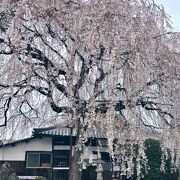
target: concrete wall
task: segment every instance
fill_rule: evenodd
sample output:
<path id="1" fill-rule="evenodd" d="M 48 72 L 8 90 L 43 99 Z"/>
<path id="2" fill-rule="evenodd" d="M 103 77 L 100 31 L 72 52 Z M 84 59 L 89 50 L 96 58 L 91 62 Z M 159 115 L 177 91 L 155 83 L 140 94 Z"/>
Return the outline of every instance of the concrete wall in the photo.
<path id="1" fill-rule="evenodd" d="M 52 138 L 48 137 L 46 137 L 39 139 L 40 138 L 33 139 L 28 142 L 24 142 L 16 143 L 14 146 L 10 145 L 2 147 L 0 147 L 0 161 L 25 161 L 26 150 L 27 151 L 52 151 Z"/>

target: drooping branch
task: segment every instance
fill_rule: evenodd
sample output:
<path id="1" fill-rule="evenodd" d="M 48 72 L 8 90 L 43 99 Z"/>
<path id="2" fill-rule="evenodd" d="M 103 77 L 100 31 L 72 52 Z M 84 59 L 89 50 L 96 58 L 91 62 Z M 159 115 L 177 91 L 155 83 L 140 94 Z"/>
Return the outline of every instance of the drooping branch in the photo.
<path id="1" fill-rule="evenodd" d="M 31 124 L 35 124 L 34 123 L 31 119 L 31 118 L 27 116 L 25 112 L 23 110 L 23 105 L 26 103 L 30 109 L 31 110 L 34 112 L 35 112 L 35 113 L 38 118 L 38 114 L 37 110 L 34 109 L 27 100 L 26 100 L 22 101 L 22 103 L 20 105 L 19 110 L 20 114 L 18 115 L 22 115 L 25 119 L 29 119 L 28 120 Z"/>
<path id="2" fill-rule="evenodd" d="M 82 62 L 80 74 L 80 77 L 77 82 L 73 87 L 74 96 L 76 97 L 78 96 L 78 92 L 81 87 L 85 81 L 86 79 L 86 77 L 89 72 L 89 69 L 91 69 L 87 67 L 86 62 L 84 58 L 79 52 L 79 51 L 76 50 L 75 54 L 77 54 L 81 61 Z"/>
<path id="3" fill-rule="evenodd" d="M 105 50 L 106 50 L 104 46 L 101 44 L 99 45 L 100 51 L 99 56 L 97 58 L 98 60 L 102 60 L 102 59 L 104 55 Z"/>
<path id="4" fill-rule="evenodd" d="M 104 80 L 105 76 L 104 70 L 100 67 L 98 69 L 100 73 L 100 76 L 95 80 L 94 87 L 94 95 L 95 99 L 96 97 L 104 92 L 104 90 L 99 91 L 98 89 L 99 89 L 100 82 L 102 82 Z"/>
<path id="5" fill-rule="evenodd" d="M 4 124 L 1 124 L 0 127 L 6 126 L 7 124 L 7 119 L 8 119 L 7 115 L 10 105 L 12 99 L 10 96 L 6 101 L 4 107 L 5 108 L 4 115 L 5 119 L 4 120 Z"/>
<path id="6" fill-rule="evenodd" d="M 146 110 L 148 111 L 157 112 L 158 114 L 164 121 L 167 125 L 171 126 L 171 125 L 167 119 L 166 120 L 165 115 L 169 116 L 172 119 L 174 119 L 174 117 L 170 112 L 163 110 L 161 106 L 163 105 L 164 106 L 163 104 L 154 102 L 150 100 L 146 100 L 142 98 L 141 98 L 137 100 L 136 105 L 136 106 L 140 106 Z"/>
<path id="7" fill-rule="evenodd" d="M 54 112 L 59 113 L 63 113 L 61 112 L 67 113 L 73 115 L 74 112 L 73 112 L 72 108 L 65 106 L 59 106 L 56 104 L 55 103 L 52 97 L 49 97 L 48 100 L 51 108 Z"/>
<path id="8" fill-rule="evenodd" d="M 24 91 L 24 95 L 28 92 L 30 92 L 34 90 L 47 97 L 48 99 L 49 105 L 52 110 L 57 113 L 65 113 L 72 114 L 73 116 L 73 112 L 72 108 L 65 106 L 60 106 L 56 104 L 55 103 L 52 97 L 52 91 L 49 89 L 45 87 L 29 85 L 24 83 L 18 83 L 14 84 L 14 87 L 19 88 L 15 93 L 6 100 L 4 107 L 5 108 L 4 113 L 5 120 L 4 124 L 0 126 L 5 126 L 7 125 L 7 121 L 8 119 L 7 114 L 10 106 L 10 102 L 14 99 L 12 98 L 18 98 L 18 96 L 17 96 L 21 89 L 26 89 L 26 91 Z M 30 109 L 36 113 L 37 116 L 37 110 L 32 107 L 27 100 L 23 100 L 21 104 L 19 110 L 20 114 L 21 114 L 25 117 L 31 121 L 25 114 L 22 109 L 23 104 L 26 103 Z M 13 86 L 1 84 L 0 87 L 5 88 L 13 88 Z M 23 94 L 21 93 L 20 95 L 22 96 Z M 10 93 L 9 95 L 11 95 Z"/>
<path id="9" fill-rule="evenodd" d="M 59 51 L 55 49 L 49 44 L 48 43 L 44 38 L 42 34 L 37 30 L 36 26 L 34 26 L 34 29 L 36 30 L 33 30 L 24 25 L 22 26 L 28 30 L 28 31 L 33 32 L 35 37 L 39 37 L 44 44 L 46 46 L 61 58 L 62 61 L 63 59 L 63 61 L 66 65 L 68 68 L 68 64 L 66 60 L 63 56 Z M 52 37 L 52 33 L 53 33 L 49 26 L 47 26 L 48 28 L 48 34 L 49 32 Z M 68 45 L 64 46 L 67 47 L 67 46 Z M 55 34 L 54 32 L 54 34 L 53 37 Z"/>
<path id="10" fill-rule="evenodd" d="M 45 64 L 43 64 L 47 71 L 48 69 L 49 71 L 49 67 L 50 68 L 56 71 L 57 73 L 56 77 L 53 73 L 48 73 L 48 78 L 50 78 L 50 79 L 58 90 L 64 94 L 67 95 L 66 88 L 66 87 L 58 82 L 57 77 L 60 75 L 64 75 L 64 76 L 66 75 L 66 71 L 65 71 L 61 69 L 57 69 L 53 64 L 48 58 L 44 56 L 42 52 L 36 48 L 32 48 L 29 44 L 27 48 L 28 51 L 28 55 L 30 53 L 32 57 L 33 58 L 37 59 L 44 63 Z M 37 72 L 34 74 L 38 75 Z"/>
<path id="11" fill-rule="evenodd" d="M 66 97 L 68 95 L 66 89 L 66 87 L 64 85 L 60 84 L 56 78 L 52 77 L 52 82 L 58 90 L 64 94 Z"/>

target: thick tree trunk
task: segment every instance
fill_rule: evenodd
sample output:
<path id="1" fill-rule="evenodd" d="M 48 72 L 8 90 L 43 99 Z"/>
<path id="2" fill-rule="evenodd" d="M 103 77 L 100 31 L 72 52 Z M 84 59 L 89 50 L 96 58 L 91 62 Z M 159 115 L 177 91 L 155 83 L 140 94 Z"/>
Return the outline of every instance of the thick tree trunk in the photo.
<path id="1" fill-rule="evenodd" d="M 81 180 L 82 172 L 82 163 L 78 163 L 80 160 L 80 158 L 83 152 L 83 150 L 79 150 L 79 149 L 75 147 L 73 153 L 72 150 L 72 138 L 71 141 L 71 151 L 73 155 L 72 154 L 72 158 L 70 158 L 70 165 L 69 176 L 69 180 Z M 74 144 L 79 145 L 81 146 L 80 137 L 81 132 L 85 132 L 87 130 L 87 126 L 84 127 L 82 126 L 80 118 L 77 121 L 77 128 L 76 143 Z M 78 113 L 80 112 L 77 112 L 77 117 L 79 116 Z M 83 114 L 81 114 L 81 117 L 83 117 Z M 71 133 L 72 135 L 72 130 Z"/>
<path id="2" fill-rule="evenodd" d="M 77 149 L 75 149 L 73 155 L 70 166 L 69 176 L 69 180 L 81 180 L 82 170 L 81 164 L 78 164 L 78 162 L 79 162 L 82 151 L 81 151 Z"/>

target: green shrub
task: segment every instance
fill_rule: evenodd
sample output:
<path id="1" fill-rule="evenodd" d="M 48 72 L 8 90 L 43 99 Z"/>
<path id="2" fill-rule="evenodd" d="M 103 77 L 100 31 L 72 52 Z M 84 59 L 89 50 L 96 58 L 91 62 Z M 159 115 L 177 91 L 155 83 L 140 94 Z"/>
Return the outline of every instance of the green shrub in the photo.
<path id="1" fill-rule="evenodd" d="M 147 139 L 149 140 L 146 140 L 144 145 L 145 147 L 145 153 L 147 157 L 148 161 L 148 167 L 149 165 L 148 173 L 146 174 L 144 174 L 144 178 L 141 179 L 143 180 L 170 180 L 171 178 L 171 161 L 169 157 L 165 162 L 165 172 L 160 171 L 161 162 L 162 152 L 160 144 L 161 143 L 157 140 L 151 139 Z"/>
<path id="2" fill-rule="evenodd" d="M 164 168 L 165 172 L 161 171 L 161 158 L 163 154 L 160 143 L 158 140 L 151 139 L 147 139 L 144 144 L 145 150 L 145 155 L 147 156 L 148 164 L 148 168 L 146 172 L 142 163 L 142 168 L 141 180 L 168 180 L 172 179 L 171 168 L 171 157 L 169 153 L 169 157 L 166 161 L 165 159 L 165 166 Z M 133 179 L 136 180 L 137 178 L 137 172 L 136 170 L 137 166 L 136 162 L 136 158 L 134 158 L 134 160 L 135 166 Z M 135 153 L 138 154 L 138 145 L 134 145 Z"/>
<path id="3" fill-rule="evenodd" d="M 16 175 L 13 169 L 11 168 L 9 163 L 5 162 L 2 166 L 0 170 L 0 180 L 19 180 L 19 179 Z"/>

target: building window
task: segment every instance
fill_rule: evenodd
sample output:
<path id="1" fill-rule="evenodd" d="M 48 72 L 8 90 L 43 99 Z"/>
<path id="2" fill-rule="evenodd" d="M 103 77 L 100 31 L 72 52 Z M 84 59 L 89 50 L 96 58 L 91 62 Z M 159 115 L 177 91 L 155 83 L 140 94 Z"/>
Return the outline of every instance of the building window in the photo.
<path id="1" fill-rule="evenodd" d="M 88 138 L 88 139 L 85 144 L 87 146 L 97 146 L 98 141 L 97 140 L 96 138 Z"/>
<path id="2" fill-rule="evenodd" d="M 61 150 L 57 151 L 54 151 L 53 154 L 53 166 L 56 167 L 68 167 L 69 165 L 69 161 L 70 151 L 68 150 Z"/>
<path id="3" fill-rule="evenodd" d="M 101 160 L 105 161 L 106 162 L 110 162 L 111 160 L 110 154 L 107 152 L 101 152 Z"/>
<path id="4" fill-rule="evenodd" d="M 70 143 L 70 137 L 55 137 L 53 140 L 53 144 L 56 145 L 69 145 Z"/>
<path id="5" fill-rule="evenodd" d="M 107 139 L 99 139 L 98 141 L 98 145 L 103 147 L 107 147 L 108 146 L 108 142 Z"/>
<path id="6" fill-rule="evenodd" d="M 39 154 L 32 153 L 28 153 L 27 156 L 27 167 L 39 167 Z"/>
<path id="7" fill-rule="evenodd" d="M 39 152 L 29 152 L 27 153 L 26 162 L 26 167 L 29 168 L 47 168 L 51 167 L 51 153 L 41 152 L 43 153 Z"/>

